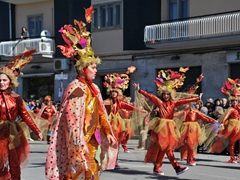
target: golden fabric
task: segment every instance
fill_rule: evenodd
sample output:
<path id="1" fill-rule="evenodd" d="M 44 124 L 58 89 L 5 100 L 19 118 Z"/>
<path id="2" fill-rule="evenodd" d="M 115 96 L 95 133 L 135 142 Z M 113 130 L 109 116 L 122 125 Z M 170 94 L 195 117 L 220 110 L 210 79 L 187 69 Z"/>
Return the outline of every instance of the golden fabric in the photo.
<path id="1" fill-rule="evenodd" d="M 86 171 L 85 176 L 85 180 L 91 180 L 92 178 L 92 176 L 94 176 L 94 180 L 99 180 L 98 172 L 99 166 L 98 167 L 98 162 L 96 162 L 95 155 L 97 151 L 98 147 L 98 144 L 94 137 L 92 137 L 87 145 L 90 153 L 89 154 L 88 167 L 88 171 Z"/>

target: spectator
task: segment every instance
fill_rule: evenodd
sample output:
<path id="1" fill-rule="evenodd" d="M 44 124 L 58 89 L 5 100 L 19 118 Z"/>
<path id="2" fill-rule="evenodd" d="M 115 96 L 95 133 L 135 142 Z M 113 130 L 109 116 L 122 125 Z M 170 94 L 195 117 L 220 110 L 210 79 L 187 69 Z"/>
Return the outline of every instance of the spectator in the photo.
<path id="1" fill-rule="evenodd" d="M 226 98 L 222 98 L 222 105 L 220 105 L 224 108 L 222 109 L 226 109 L 229 108 L 229 104 L 227 99 Z"/>
<path id="2" fill-rule="evenodd" d="M 26 27 L 22 27 L 21 38 L 22 39 L 28 39 L 29 37 L 29 32 L 28 32 Z"/>

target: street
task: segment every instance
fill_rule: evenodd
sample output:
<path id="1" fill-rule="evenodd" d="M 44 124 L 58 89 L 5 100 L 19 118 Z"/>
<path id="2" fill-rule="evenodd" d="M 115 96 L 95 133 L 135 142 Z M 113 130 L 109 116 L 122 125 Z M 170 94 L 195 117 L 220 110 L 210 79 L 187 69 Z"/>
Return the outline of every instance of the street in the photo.
<path id="1" fill-rule="evenodd" d="M 193 167 L 189 167 L 189 169 L 187 172 L 177 176 L 174 170 L 166 157 L 165 158 L 163 166 L 161 169 L 165 174 L 164 176 L 157 176 L 152 174 L 153 166 L 151 163 L 145 164 L 143 162 L 144 156 L 146 152 L 145 150 L 133 150 L 137 145 L 137 140 L 130 140 L 128 144 L 129 149 L 131 153 L 123 153 L 123 149 L 120 149 L 119 160 L 119 164 L 121 169 L 117 170 L 113 170 L 105 171 L 101 174 L 100 179 L 103 180 L 142 180 L 148 179 L 171 180 L 177 179 L 188 180 L 229 180 L 236 180 L 240 178 L 240 164 L 229 164 L 223 162 L 228 160 L 229 156 L 225 155 L 203 154 L 198 154 L 196 161 L 197 165 Z M 22 180 L 46 180 L 44 169 L 46 154 L 48 147 L 46 142 L 33 141 L 35 142 L 30 142 L 30 159 L 27 167 L 22 170 Z M 175 151 L 175 157 L 179 160 L 179 153 Z M 187 161 L 179 161 L 180 165 L 185 165 Z"/>

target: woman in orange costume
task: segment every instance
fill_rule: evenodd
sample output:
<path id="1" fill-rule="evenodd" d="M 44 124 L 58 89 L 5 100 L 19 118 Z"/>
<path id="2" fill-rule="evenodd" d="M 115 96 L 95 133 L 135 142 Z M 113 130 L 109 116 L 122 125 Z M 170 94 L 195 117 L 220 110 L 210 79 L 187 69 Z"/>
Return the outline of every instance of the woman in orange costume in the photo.
<path id="1" fill-rule="evenodd" d="M 198 122 L 199 119 L 207 123 L 212 123 L 212 124 L 216 122 L 213 118 L 209 118 L 211 117 L 205 115 L 195 108 L 193 108 L 191 103 L 187 104 L 184 104 L 188 107 L 186 109 L 181 111 L 177 113 L 175 113 L 175 117 L 178 114 L 183 114 L 183 124 L 181 125 L 180 132 L 180 137 L 181 135 L 179 142 L 181 144 L 180 153 L 181 159 L 183 159 L 187 158 L 187 164 L 191 166 L 195 166 L 196 164 L 194 158 L 197 154 L 196 147 L 202 142 L 204 138 L 202 140 L 202 133 L 203 133 Z M 202 73 L 197 79 L 196 83 L 189 88 L 187 95 L 193 95 L 196 91 L 198 87 L 198 83 L 201 82 L 202 78 L 203 78 Z M 184 97 L 185 93 L 183 93 Z M 200 96 L 202 95 L 201 93 Z"/>
<path id="2" fill-rule="evenodd" d="M 44 99 L 44 100 L 46 103 L 46 105 L 42 107 L 38 115 L 38 116 L 43 118 L 44 119 L 48 121 L 47 133 L 46 137 L 47 135 L 47 142 L 49 145 L 50 141 L 50 137 L 51 127 L 53 122 L 53 118 L 56 113 L 57 112 L 55 108 L 52 104 L 51 96 L 47 95 Z"/>
<path id="3" fill-rule="evenodd" d="M 118 144 L 119 146 L 122 142 L 123 144 L 124 152 L 129 152 L 129 151 L 125 145 L 127 141 L 134 133 L 131 120 L 130 117 L 130 113 L 135 109 L 143 112 L 144 114 L 147 111 L 140 109 L 137 108 L 131 104 L 126 102 L 122 99 L 124 99 L 122 92 L 126 89 L 128 88 L 128 86 L 129 78 L 127 74 L 122 74 L 112 73 L 114 74 L 109 74 L 105 76 L 105 80 L 104 85 L 107 89 L 107 93 L 110 94 L 110 98 L 104 101 L 105 106 L 109 115 L 110 123 L 112 126 L 114 134 L 117 139 Z M 115 169 L 119 169 L 120 167 L 117 161 L 116 162 Z"/>
<path id="4" fill-rule="evenodd" d="M 94 56 L 94 53 L 90 45 L 90 34 L 87 30 L 84 22 L 73 21 L 78 25 L 78 29 L 70 25 L 65 25 L 60 31 L 64 39 L 68 46 L 60 46 L 64 55 L 68 58 L 73 57 L 74 61 L 73 62 L 77 71 L 78 75 L 68 86 L 63 94 L 60 112 L 56 121 L 55 130 L 51 139 L 47 156 L 47 160 L 45 168 L 46 176 L 48 179 L 55 180 L 99 180 L 98 172 L 107 169 L 113 169 L 116 161 L 117 148 L 115 145 L 115 139 L 108 120 L 107 115 L 98 86 L 91 82 L 96 78 L 97 69 L 96 68 L 100 62 L 99 58 Z"/>
<path id="5" fill-rule="evenodd" d="M 21 70 L 26 64 L 32 60 L 32 56 L 29 56 L 33 53 L 37 51 L 32 50 L 22 54 L 13 61 L 7 64 L 0 69 L 0 145 L 1 149 L 0 154 L 0 180 L 21 180 L 21 174 L 20 165 L 24 165 L 27 161 L 29 150 L 29 145 L 24 134 L 24 129 L 22 129 L 20 122 L 16 121 L 17 117 L 21 115 L 21 118 L 28 126 L 38 137 L 39 141 L 42 139 L 42 135 L 29 114 L 25 106 L 21 97 L 17 94 L 12 92 L 18 85 L 17 77 Z"/>
<path id="6" fill-rule="evenodd" d="M 230 160 L 226 161 L 229 163 L 237 163 L 236 159 L 234 155 L 234 146 L 237 140 L 240 140 L 240 130 L 239 109 L 238 102 L 240 99 L 240 80 L 238 79 L 233 80 L 233 79 L 228 78 L 228 81 L 225 82 L 223 87 L 221 89 L 222 93 L 225 95 L 229 96 L 229 100 L 232 106 L 228 108 L 220 126 L 221 127 L 219 132 L 218 133 L 217 139 L 216 141 L 210 149 L 209 151 L 212 152 L 217 152 L 219 153 L 223 151 L 228 144 L 229 143 Z"/>
<path id="7" fill-rule="evenodd" d="M 167 70 L 162 70 L 158 72 L 158 77 L 155 81 L 158 87 L 158 94 L 160 98 L 148 93 L 145 91 L 139 88 L 139 84 L 133 84 L 136 90 L 137 90 L 143 95 L 151 100 L 159 109 L 159 117 L 152 119 L 149 124 L 149 129 L 152 129 L 151 135 L 151 139 L 148 151 L 145 158 L 145 162 L 153 162 L 154 164 L 153 173 L 159 175 L 165 175 L 160 169 L 162 167 L 162 163 L 164 159 L 164 155 L 166 154 L 176 173 L 178 175 L 188 170 L 188 167 L 184 167 L 180 166 L 174 156 L 173 151 L 178 145 L 179 136 L 179 132 L 177 132 L 177 128 L 173 119 L 174 111 L 175 107 L 177 107 L 187 103 L 192 102 L 199 100 L 199 97 L 194 97 L 175 100 L 173 99 L 175 90 L 183 85 L 184 78 L 186 74 L 173 71 L 169 69 Z M 180 68 L 180 72 L 186 72 L 187 69 Z"/>

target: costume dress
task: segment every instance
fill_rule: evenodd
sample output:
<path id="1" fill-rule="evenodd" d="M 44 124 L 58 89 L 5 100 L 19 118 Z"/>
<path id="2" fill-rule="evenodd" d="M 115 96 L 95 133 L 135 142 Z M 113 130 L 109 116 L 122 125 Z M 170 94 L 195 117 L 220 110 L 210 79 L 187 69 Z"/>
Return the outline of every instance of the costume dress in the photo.
<path id="1" fill-rule="evenodd" d="M 0 154 L 0 180 L 9 180 L 7 179 L 16 180 L 20 180 L 20 165 L 26 165 L 29 151 L 29 145 L 24 134 L 24 130 L 20 127 L 24 127 L 21 122 L 17 121 L 16 120 L 19 115 L 21 118 L 27 125 L 37 136 L 40 132 L 25 107 L 22 99 L 18 94 L 12 93 L 8 93 L 2 90 L 0 93 L 0 145 L 1 149 Z M 8 171 L 8 165 L 11 168 Z M 25 127 L 26 129 L 26 124 Z"/>
<path id="2" fill-rule="evenodd" d="M 52 130 L 52 128 L 51 128 L 54 118 L 55 113 L 56 115 L 56 110 L 54 106 L 52 105 L 44 105 L 46 106 L 42 107 L 38 115 L 39 116 L 48 121 L 48 122 L 47 126 L 49 126 L 41 129 L 44 129 L 48 132 L 45 132 L 45 136 L 47 137 L 48 144 L 50 141 L 50 134 Z"/>
<path id="3" fill-rule="evenodd" d="M 174 156 L 173 151 L 177 146 L 180 134 L 179 133 L 174 121 L 173 120 L 174 108 L 182 105 L 186 103 L 193 102 L 199 100 L 199 97 L 195 97 L 176 100 L 170 100 L 165 102 L 161 100 L 155 96 L 146 92 L 140 88 L 139 92 L 143 95 L 151 100 L 159 109 L 159 117 L 157 117 L 151 120 L 149 124 L 149 129 L 152 129 L 151 135 L 151 139 L 150 143 L 145 159 L 145 163 L 150 162 L 154 162 L 157 169 L 161 167 L 164 158 L 164 154 L 166 153 L 169 160 L 175 170 L 180 167 L 177 161 Z"/>
<path id="4" fill-rule="evenodd" d="M 192 165 L 194 165 L 194 158 L 197 154 L 196 149 L 198 144 L 199 145 L 201 142 L 201 130 L 200 126 L 198 122 L 198 119 L 200 119 L 205 122 L 210 123 L 215 123 L 215 120 L 211 118 L 206 116 L 196 109 L 191 107 L 191 108 L 184 110 L 184 114 L 185 118 L 184 117 L 183 123 L 180 129 L 180 138 L 179 143 L 182 144 L 180 152 L 181 156 L 181 159 L 183 159 L 187 158 L 187 163 L 189 163 Z"/>
<path id="5" fill-rule="evenodd" d="M 52 180 L 81 179 L 86 179 L 86 180 L 94 178 L 94 180 L 99 179 L 98 174 L 98 170 L 112 169 L 114 168 L 117 154 L 117 147 L 110 146 L 106 137 L 109 134 L 113 134 L 111 130 L 110 125 L 107 120 L 107 113 L 104 106 L 101 95 L 98 89 L 97 96 L 93 96 L 91 92 L 90 86 L 76 79 L 71 83 L 69 84 L 63 95 L 61 109 L 56 123 L 56 127 L 48 150 L 46 166 L 46 177 Z M 80 91 L 84 94 L 80 96 L 73 95 L 74 91 Z M 92 84 L 96 89 L 97 85 Z"/>
<path id="6" fill-rule="evenodd" d="M 111 125 L 115 136 L 117 138 L 119 145 L 121 142 L 126 143 L 130 136 L 134 134 L 133 128 L 132 127 L 132 123 L 130 117 L 131 113 L 134 109 L 135 107 L 132 105 L 120 99 L 121 98 L 115 97 L 117 98 L 113 98 L 105 100 L 104 103 L 109 116 L 110 122 Z"/>
<path id="7" fill-rule="evenodd" d="M 234 154 L 234 146 L 236 141 L 239 140 L 240 140 L 240 125 L 239 114 L 238 110 L 232 107 L 229 107 L 226 112 L 225 116 L 222 122 L 222 123 L 224 126 L 218 133 L 219 136 L 218 136 L 216 141 L 210 149 L 209 151 L 212 152 L 216 152 L 221 153 L 227 145 L 229 143 L 230 160 L 228 162 L 232 163 L 235 159 Z"/>

